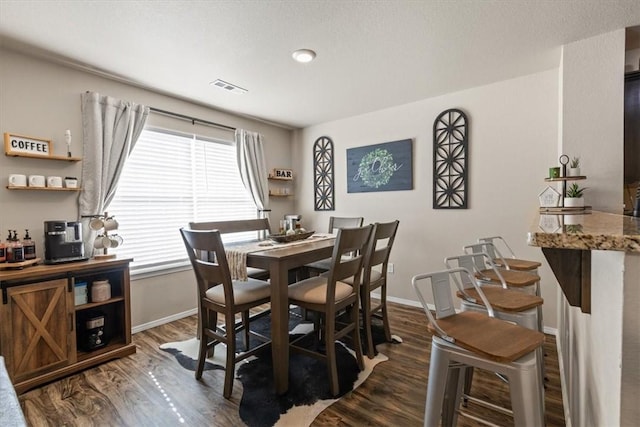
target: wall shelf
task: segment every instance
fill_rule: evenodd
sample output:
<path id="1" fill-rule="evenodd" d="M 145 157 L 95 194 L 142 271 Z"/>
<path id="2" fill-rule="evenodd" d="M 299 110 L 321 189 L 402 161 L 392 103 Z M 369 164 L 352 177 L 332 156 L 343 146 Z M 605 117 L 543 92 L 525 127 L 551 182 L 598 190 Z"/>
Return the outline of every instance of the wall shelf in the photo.
<path id="1" fill-rule="evenodd" d="M 79 157 L 73 157 L 54 155 L 46 156 L 42 156 L 34 155 L 23 153 L 5 153 L 6 156 L 13 157 L 19 157 L 36 159 L 51 160 L 66 161 L 73 162 L 77 162 L 83 159 Z"/>
<path id="2" fill-rule="evenodd" d="M 5 187 L 9 190 L 36 191 L 55 191 L 72 192 L 76 192 L 81 190 L 81 188 L 67 188 L 63 187 L 59 188 L 49 187 L 29 187 L 27 186 L 23 187 L 11 186 L 7 186 Z"/>

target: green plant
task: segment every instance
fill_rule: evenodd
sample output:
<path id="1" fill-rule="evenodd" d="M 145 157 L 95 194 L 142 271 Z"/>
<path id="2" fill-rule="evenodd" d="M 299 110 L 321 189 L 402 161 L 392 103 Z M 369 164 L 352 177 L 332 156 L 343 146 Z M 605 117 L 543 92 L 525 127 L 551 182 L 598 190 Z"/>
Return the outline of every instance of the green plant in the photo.
<path id="1" fill-rule="evenodd" d="M 566 191 L 565 197 L 570 198 L 578 198 L 583 197 L 583 193 L 586 188 L 580 188 L 577 183 L 573 183 Z"/>
<path id="2" fill-rule="evenodd" d="M 570 163 L 570 168 L 579 168 L 580 166 L 580 158 L 578 157 L 573 157 Z"/>

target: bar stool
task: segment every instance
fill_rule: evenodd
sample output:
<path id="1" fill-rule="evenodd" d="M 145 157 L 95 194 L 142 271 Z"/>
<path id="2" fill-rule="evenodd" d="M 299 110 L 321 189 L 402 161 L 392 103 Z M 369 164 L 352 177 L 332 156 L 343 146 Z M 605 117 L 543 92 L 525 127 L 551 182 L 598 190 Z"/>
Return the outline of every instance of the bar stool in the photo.
<path id="1" fill-rule="evenodd" d="M 482 254 L 487 264 L 494 272 L 500 281 L 500 285 L 486 284 L 479 285 L 492 307 L 496 318 L 511 322 L 526 328 L 543 332 L 539 317 L 543 301 L 541 297 L 509 289 L 502 276 L 501 271 L 497 269 L 490 256 L 483 252 Z M 456 294 L 460 301 L 462 311 L 488 312 L 481 297 L 475 289 L 472 281 L 464 274 L 453 274 L 452 278 L 458 289 Z M 445 265 L 450 269 L 459 267 L 478 275 L 474 259 L 479 254 L 466 254 L 464 255 L 445 258 Z M 483 404 L 484 402 L 470 395 L 473 373 L 473 369 L 467 369 L 464 381 L 464 392 L 463 397 L 465 405 L 468 400 Z M 539 356 L 541 379 L 545 377 L 544 359 L 541 347 Z"/>
<path id="2" fill-rule="evenodd" d="M 462 267 L 448 270 L 417 275 L 412 278 L 412 285 L 429 320 L 428 331 L 433 334 L 425 411 L 424 427 L 437 426 L 440 419 L 447 425 L 456 424 L 463 383 L 461 371 L 469 367 L 476 367 L 498 373 L 508 378 L 513 411 L 508 411 L 513 417 L 516 426 L 544 426 L 544 411 L 543 386 L 540 378 L 539 349 L 544 342 L 544 334 L 495 318 L 492 307 L 471 273 Z M 451 293 L 450 277 L 453 273 L 466 275 L 486 307 L 487 314 L 471 311 L 456 313 Z M 429 309 L 420 287 L 422 283 L 430 283 L 435 307 L 435 318 Z M 453 398 L 444 399 L 447 391 L 455 390 Z"/>
<path id="3" fill-rule="evenodd" d="M 490 237 L 483 237 L 478 239 L 478 243 L 492 243 L 493 247 L 487 247 L 486 250 L 494 252 L 488 252 L 495 264 L 500 267 L 520 271 L 526 271 L 530 273 L 537 274 L 537 270 L 541 265 L 541 263 L 537 261 L 533 261 L 517 258 L 514 252 L 503 237 L 499 236 L 492 236 Z M 500 246 L 504 247 L 508 252 L 506 257 L 503 256 L 498 249 L 496 242 L 501 242 Z"/>

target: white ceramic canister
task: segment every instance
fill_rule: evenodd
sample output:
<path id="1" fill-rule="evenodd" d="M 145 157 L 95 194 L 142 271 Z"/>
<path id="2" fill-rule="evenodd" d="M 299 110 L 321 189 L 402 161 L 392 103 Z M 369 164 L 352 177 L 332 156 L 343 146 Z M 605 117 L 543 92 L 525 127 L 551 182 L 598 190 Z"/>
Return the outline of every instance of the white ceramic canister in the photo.
<path id="1" fill-rule="evenodd" d="M 91 288 L 91 302 L 101 302 L 109 300 L 111 297 L 111 286 L 108 280 L 99 280 L 93 282 Z"/>

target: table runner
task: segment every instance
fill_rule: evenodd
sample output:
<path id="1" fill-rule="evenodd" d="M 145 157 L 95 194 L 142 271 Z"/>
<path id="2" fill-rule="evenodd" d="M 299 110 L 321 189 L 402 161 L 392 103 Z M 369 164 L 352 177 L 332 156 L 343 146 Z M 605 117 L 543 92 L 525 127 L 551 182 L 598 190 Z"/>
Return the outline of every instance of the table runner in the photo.
<path id="1" fill-rule="evenodd" d="M 315 234 L 306 239 L 287 243 L 279 243 L 269 240 L 242 242 L 225 244 L 225 250 L 230 272 L 232 280 L 248 281 L 246 260 L 248 253 L 271 250 L 305 244 L 314 241 L 318 241 L 336 238 L 334 234 Z"/>

